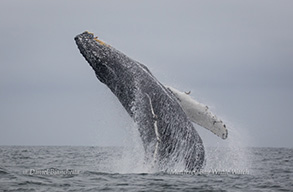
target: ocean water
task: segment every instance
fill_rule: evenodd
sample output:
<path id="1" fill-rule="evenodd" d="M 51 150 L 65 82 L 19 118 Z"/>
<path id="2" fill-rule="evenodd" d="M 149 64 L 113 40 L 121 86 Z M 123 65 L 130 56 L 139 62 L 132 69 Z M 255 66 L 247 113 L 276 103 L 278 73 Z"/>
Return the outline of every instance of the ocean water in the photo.
<path id="1" fill-rule="evenodd" d="M 173 172 L 153 172 L 148 166 L 143 164 L 139 154 L 133 154 L 133 150 L 123 147 L 81 147 L 59 146 L 0 146 L 0 191 L 293 191 L 293 149 L 281 148 L 243 148 L 239 149 L 223 148 L 206 148 L 207 159 L 205 167 L 202 172 L 196 173 L 191 172 L 187 173 L 174 170 Z"/>

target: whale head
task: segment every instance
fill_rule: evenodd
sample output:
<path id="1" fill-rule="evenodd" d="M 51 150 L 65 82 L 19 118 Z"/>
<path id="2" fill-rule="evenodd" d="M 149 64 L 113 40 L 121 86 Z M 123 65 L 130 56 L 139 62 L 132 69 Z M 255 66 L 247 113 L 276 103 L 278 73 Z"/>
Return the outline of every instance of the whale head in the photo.
<path id="1" fill-rule="evenodd" d="M 78 35 L 74 38 L 77 45 L 81 53 L 88 62 L 90 65 L 94 70 L 98 79 L 102 82 L 106 84 L 111 84 L 111 82 L 117 77 L 116 73 L 119 68 L 124 67 L 125 63 L 126 62 L 121 62 L 121 57 L 123 57 L 123 54 L 118 52 L 118 51 L 97 38 L 98 37 L 94 37 L 94 34 L 86 31 L 87 32 L 81 33 L 83 34 Z"/>
<path id="2" fill-rule="evenodd" d="M 147 74 L 153 76 L 152 74 L 146 66 L 130 58 L 123 53 L 119 51 L 102 41 L 93 35 L 95 34 L 86 31 L 81 34 L 77 35 L 74 39 L 81 53 L 88 62 L 95 72 L 98 79 L 103 83 L 108 85 L 117 83 L 119 80 L 118 76 L 123 74 L 123 72 L 127 72 L 127 74 L 133 74 L 138 72 L 132 68 L 138 67 L 142 68 Z"/>

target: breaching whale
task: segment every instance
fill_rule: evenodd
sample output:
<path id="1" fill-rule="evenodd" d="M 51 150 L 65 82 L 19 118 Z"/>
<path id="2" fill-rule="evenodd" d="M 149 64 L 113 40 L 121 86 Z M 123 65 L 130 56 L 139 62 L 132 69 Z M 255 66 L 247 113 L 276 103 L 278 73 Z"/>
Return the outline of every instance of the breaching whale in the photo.
<path id="1" fill-rule="evenodd" d="M 116 49 L 100 40 L 91 33 L 85 32 L 75 37 L 76 43 L 81 53 L 93 69 L 97 78 L 109 88 L 118 99 L 137 125 L 145 152 L 146 161 L 151 162 L 156 167 L 158 171 L 168 171 L 179 165 L 186 171 L 193 171 L 200 170 L 203 166 L 205 155 L 204 147 L 200 137 L 183 108 L 183 105 L 178 102 L 178 97 L 175 92 L 161 84 L 152 74 L 146 66 L 130 58 Z"/>

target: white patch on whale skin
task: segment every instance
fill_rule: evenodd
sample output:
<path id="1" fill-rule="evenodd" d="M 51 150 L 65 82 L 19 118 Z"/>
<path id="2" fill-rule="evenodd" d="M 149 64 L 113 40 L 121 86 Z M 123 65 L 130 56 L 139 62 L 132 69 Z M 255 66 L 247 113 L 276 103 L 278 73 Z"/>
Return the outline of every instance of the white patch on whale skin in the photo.
<path id="1" fill-rule="evenodd" d="M 154 128 L 156 136 L 156 141 L 157 139 L 155 149 L 153 157 L 153 166 L 156 163 L 157 159 L 158 150 L 159 144 L 161 141 L 160 136 L 158 131 L 157 122 L 157 118 L 158 118 L 154 111 L 152 104 L 152 102 L 150 97 L 147 93 L 146 96 L 148 97 L 150 104 L 151 110 L 154 120 Z"/>
<path id="2" fill-rule="evenodd" d="M 203 104 L 202 104 L 195 100 L 187 94 L 183 92 L 176 90 L 176 89 L 169 86 L 165 87 L 170 90 L 177 98 L 179 103 L 184 111 L 191 121 L 207 129 L 216 135 L 223 139 L 227 139 L 228 132 L 225 124 L 213 114 L 209 111 L 207 106 Z"/>

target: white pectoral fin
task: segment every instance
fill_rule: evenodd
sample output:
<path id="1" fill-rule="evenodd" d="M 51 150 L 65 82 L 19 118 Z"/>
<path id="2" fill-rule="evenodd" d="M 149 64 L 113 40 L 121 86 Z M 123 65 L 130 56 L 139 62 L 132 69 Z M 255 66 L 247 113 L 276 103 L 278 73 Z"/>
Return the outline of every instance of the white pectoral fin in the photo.
<path id="1" fill-rule="evenodd" d="M 226 127 L 224 123 L 209 111 L 208 107 L 202 104 L 195 100 L 187 94 L 179 91 L 174 88 L 165 86 L 177 97 L 177 98 L 182 108 L 191 121 L 209 130 L 216 135 L 223 139 L 226 139 L 228 135 L 228 132 Z"/>

